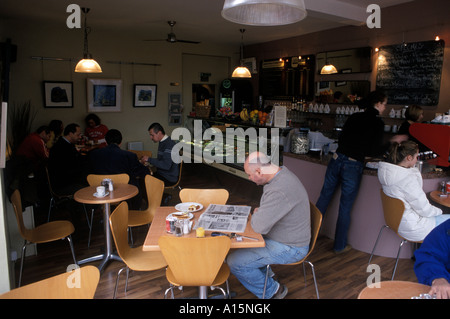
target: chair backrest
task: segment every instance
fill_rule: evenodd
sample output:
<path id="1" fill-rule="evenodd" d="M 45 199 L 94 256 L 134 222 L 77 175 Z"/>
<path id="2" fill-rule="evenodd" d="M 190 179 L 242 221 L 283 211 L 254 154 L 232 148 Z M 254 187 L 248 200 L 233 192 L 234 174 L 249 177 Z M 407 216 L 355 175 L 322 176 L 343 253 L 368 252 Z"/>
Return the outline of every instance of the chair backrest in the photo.
<path id="1" fill-rule="evenodd" d="M 173 189 L 179 186 L 180 180 L 181 182 L 182 169 L 183 165 L 183 161 L 180 161 L 179 166 L 179 172 L 178 179 L 176 183 L 172 185 L 166 186 L 165 189 Z"/>
<path id="2" fill-rule="evenodd" d="M 230 248 L 231 242 L 230 238 L 225 236 L 197 238 L 166 236 L 161 236 L 158 242 L 162 253 L 169 267 L 177 281 L 177 283 L 183 286 L 211 286 L 222 265 Z"/>
<path id="3" fill-rule="evenodd" d="M 385 222 L 387 226 L 397 233 L 405 207 L 403 202 L 399 199 L 391 197 L 385 194 L 381 188 L 380 191 L 383 209 Z"/>
<path id="4" fill-rule="evenodd" d="M 100 273 L 97 267 L 93 266 L 85 266 L 75 270 L 75 272 L 67 272 L 15 289 L 1 295 L 0 294 L 0 299 L 93 299 L 100 277 Z"/>
<path id="5" fill-rule="evenodd" d="M 113 184 L 128 184 L 129 180 L 129 175 L 124 173 L 122 174 L 113 174 L 105 175 L 89 174 L 87 177 L 88 184 L 91 186 L 100 186 L 103 179 L 108 178 L 112 180 Z"/>
<path id="6" fill-rule="evenodd" d="M 145 179 L 145 183 L 148 202 L 148 206 L 145 212 L 149 214 L 149 222 L 152 221 L 155 214 L 157 208 L 161 206 L 161 203 L 164 191 L 164 182 L 150 175 L 146 175 Z"/>
<path id="7" fill-rule="evenodd" d="M 58 196 L 53 190 L 51 183 L 50 175 L 49 174 L 48 168 L 49 167 L 45 166 L 45 170 L 46 174 L 47 182 L 49 189 L 50 195 L 53 197 L 58 197 Z"/>
<path id="8" fill-rule="evenodd" d="M 29 239 L 30 230 L 25 227 L 23 217 L 23 211 L 22 207 L 21 196 L 19 190 L 16 189 L 12 194 L 10 198 L 15 214 L 18 227 L 20 235 L 25 239 Z"/>
<path id="9" fill-rule="evenodd" d="M 143 156 L 152 157 L 152 153 L 151 151 L 135 150 L 127 150 L 129 151 L 136 154 L 138 159 L 140 160 Z"/>
<path id="10" fill-rule="evenodd" d="M 127 257 L 130 253 L 131 249 L 128 242 L 128 215 L 129 211 L 128 209 L 128 205 L 125 201 L 120 203 L 110 216 L 109 220 L 111 231 L 116 247 L 118 254 L 125 263 L 127 263 Z"/>
<path id="11" fill-rule="evenodd" d="M 185 188 L 180 191 L 179 195 L 182 202 L 196 202 L 202 204 L 206 209 L 209 204 L 214 204 L 225 205 L 229 197 L 229 192 L 225 189 L 201 189 Z"/>
<path id="12" fill-rule="evenodd" d="M 311 233 L 310 248 L 305 258 L 306 259 L 313 250 L 315 246 L 318 237 L 322 222 L 322 214 L 319 210 L 314 204 L 310 202 L 310 213 Z"/>

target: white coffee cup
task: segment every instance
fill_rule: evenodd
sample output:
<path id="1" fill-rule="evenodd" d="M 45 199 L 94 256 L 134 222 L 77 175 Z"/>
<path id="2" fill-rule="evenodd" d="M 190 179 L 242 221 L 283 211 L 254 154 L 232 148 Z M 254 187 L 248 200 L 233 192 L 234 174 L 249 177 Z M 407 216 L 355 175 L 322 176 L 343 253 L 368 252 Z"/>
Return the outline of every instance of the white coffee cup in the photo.
<path id="1" fill-rule="evenodd" d="M 97 195 L 100 196 L 104 196 L 106 192 L 105 187 L 103 186 L 98 186 L 96 189 Z"/>

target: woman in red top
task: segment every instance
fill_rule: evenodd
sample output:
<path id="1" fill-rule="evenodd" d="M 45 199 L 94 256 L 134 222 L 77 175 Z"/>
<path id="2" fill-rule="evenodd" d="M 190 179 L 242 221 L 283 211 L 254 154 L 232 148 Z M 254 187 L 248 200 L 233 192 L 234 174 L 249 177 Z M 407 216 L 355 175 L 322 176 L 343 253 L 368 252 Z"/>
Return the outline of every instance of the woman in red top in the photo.
<path id="1" fill-rule="evenodd" d="M 94 141 L 95 144 L 99 143 L 98 147 L 104 147 L 108 144 L 106 144 L 105 136 L 108 131 L 108 127 L 106 125 L 102 124 L 100 119 L 97 115 L 92 113 L 88 115 L 85 119 L 86 124 L 87 126 L 85 130 L 85 136 L 90 140 Z"/>

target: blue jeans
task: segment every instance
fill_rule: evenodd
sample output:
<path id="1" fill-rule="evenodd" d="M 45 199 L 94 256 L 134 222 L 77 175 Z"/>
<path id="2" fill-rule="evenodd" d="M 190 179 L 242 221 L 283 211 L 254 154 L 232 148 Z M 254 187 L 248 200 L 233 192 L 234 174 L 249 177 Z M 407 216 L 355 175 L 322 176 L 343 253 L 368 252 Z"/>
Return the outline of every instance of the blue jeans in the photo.
<path id="1" fill-rule="evenodd" d="M 238 249 L 229 254 L 227 258 L 227 263 L 231 271 L 247 289 L 259 298 L 262 298 L 266 271 L 266 266 L 272 264 L 286 264 L 296 262 L 305 257 L 310 246 L 298 247 L 286 245 L 270 239 L 265 238 L 265 247 L 257 248 L 248 248 Z M 275 281 L 272 277 L 269 276 L 266 289 L 266 298 L 270 298 L 275 294 L 279 287 L 279 283 Z"/>
<path id="2" fill-rule="evenodd" d="M 323 186 L 318 200 L 316 204 L 317 207 L 322 213 L 324 215 L 336 189 L 340 184 L 341 188 L 341 193 L 338 217 L 336 226 L 334 248 L 335 251 L 339 251 L 345 248 L 347 244 L 347 236 L 351 218 L 351 211 L 358 192 L 362 176 L 364 165 L 363 163 L 358 161 L 349 159 L 348 157 L 342 154 L 337 153 L 337 158 L 332 158 L 329 163 L 327 169 Z"/>

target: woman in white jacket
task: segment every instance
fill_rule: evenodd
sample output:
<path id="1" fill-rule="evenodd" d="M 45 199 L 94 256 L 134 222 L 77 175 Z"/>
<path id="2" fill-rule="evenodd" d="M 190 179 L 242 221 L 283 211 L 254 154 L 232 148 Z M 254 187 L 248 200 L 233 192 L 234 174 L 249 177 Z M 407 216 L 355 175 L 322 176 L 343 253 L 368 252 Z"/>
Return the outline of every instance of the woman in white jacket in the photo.
<path id="1" fill-rule="evenodd" d="M 406 239 L 413 241 L 422 241 L 430 231 L 439 224 L 448 219 L 450 219 L 450 215 L 442 214 L 442 210 L 430 204 L 422 187 L 423 183 L 422 176 L 418 169 L 414 167 L 417 161 L 418 151 L 418 145 L 412 141 L 405 141 L 400 144 L 394 143 L 390 150 L 387 162 L 380 162 L 378 169 L 378 177 L 384 192 L 388 196 L 400 199 L 404 202 L 405 208 L 399 227 L 398 233 Z"/>

